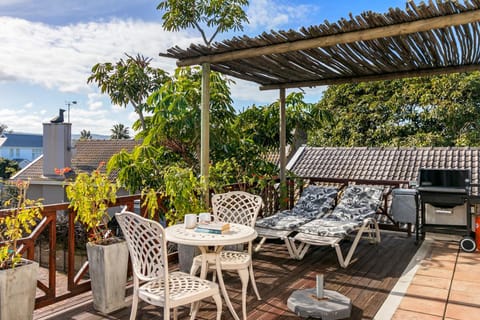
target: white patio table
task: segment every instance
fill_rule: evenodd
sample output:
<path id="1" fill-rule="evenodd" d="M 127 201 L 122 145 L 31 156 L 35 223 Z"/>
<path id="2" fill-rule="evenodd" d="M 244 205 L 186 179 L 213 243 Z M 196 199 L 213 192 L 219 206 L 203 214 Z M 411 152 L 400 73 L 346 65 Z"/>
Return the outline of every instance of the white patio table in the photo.
<path id="1" fill-rule="evenodd" d="M 173 225 L 166 228 L 166 239 L 171 242 L 187 245 L 197 246 L 201 252 L 202 256 L 202 264 L 200 277 L 205 279 L 208 271 L 208 262 L 215 262 L 217 278 L 226 303 L 231 313 L 236 320 L 240 320 L 233 307 L 227 293 L 223 279 L 220 261 L 217 257 L 226 245 L 234 245 L 249 242 L 257 237 L 257 232 L 252 227 L 234 223 L 230 223 L 230 230 L 221 234 L 207 233 L 198 232 L 193 229 L 188 229 L 182 224 Z"/>

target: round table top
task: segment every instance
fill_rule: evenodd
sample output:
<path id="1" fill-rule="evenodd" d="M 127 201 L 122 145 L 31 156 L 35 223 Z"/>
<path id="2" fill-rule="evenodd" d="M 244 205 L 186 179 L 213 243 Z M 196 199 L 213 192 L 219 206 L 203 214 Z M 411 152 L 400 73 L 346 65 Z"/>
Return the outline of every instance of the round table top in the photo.
<path id="1" fill-rule="evenodd" d="M 165 230 L 166 234 L 166 239 L 171 242 L 188 245 L 201 246 L 230 245 L 243 243 L 251 241 L 257 237 L 257 233 L 254 228 L 236 223 L 230 223 L 230 230 L 221 234 L 207 233 L 198 232 L 194 229 L 187 229 L 184 224 L 179 224 L 167 227 Z"/>

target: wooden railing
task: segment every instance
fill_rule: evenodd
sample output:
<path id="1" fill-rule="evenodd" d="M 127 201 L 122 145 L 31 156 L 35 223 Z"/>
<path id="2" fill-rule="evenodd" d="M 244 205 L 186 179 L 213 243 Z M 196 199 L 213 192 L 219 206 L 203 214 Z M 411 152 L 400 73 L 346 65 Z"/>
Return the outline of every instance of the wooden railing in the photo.
<path id="1" fill-rule="evenodd" d="M 74 211 L 68 208 L 69 203 L 61 203 L 57 204 L 45 205 L 42 211 L 42 218 L 33 231 L 29 236 L 20 240 L 20 245 L 18 251 L 26 258 L 32 260 L 38 260 L 39 257 L 35 257 L 36 245 L 45 235 L 48 239 L 48 272 L 45 280 L 39 279 L 37 282 L 37 287 L 43 294 L 37 295 L 35 307 L 39 308 L 71 297 L 90 290 L 90 281 L 86 275 L 88 268 L 88 261 L 85 262 L 77 272 L 75 269 L 75 262 L 77 245 L 76 243 L 75 228 L 76 228 Z M 57 218 L 60 212 L 68 216 L 67 223 L 67 247 L 66 290 L 58 290 L 57 283 Z M 116 203 L 109 206 L 114 207 L 127 206 L 128 210 L 134 211 L 134 200 L 140 199 L 140 195 L 118 197 Z M 8 210 L 1 210 L 0 215 L 4 215 L 8 214 Z M 48 232 L 48 236 L 44 233 Z"/>

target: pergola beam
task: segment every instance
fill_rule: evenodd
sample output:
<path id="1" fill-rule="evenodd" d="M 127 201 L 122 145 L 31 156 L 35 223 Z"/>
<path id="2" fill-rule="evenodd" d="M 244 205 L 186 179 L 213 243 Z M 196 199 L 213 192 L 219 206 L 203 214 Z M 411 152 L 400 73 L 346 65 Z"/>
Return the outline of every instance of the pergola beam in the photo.
<path id="1" fill-rule="evenodd" d="M 286 89 L 290 88 L 309 87 L 313 87 L 327 85 L 332 85 L 348 83 L 355 83 L 372 81 L 391 80 L 403 78 L 429 76 L 443 74 L 468 72 L 479 71 L 480 69 L 480 65 L 464 65 L 460 66 L 446 67 L 431 69 L 419 69 L 408 71 L 381 74 L 377 74 L 366 76 L 350 77 L 327 79 L 313 81 L 293 82 L 280 84 L 264 85 L 260 86 L 260 90 Z"/>
<path id="2" fill-rule="evenodd" d="M 236 50 L 229 52 L 202 56 L 191 58 L 181 59 L 177 61 L 177 66 L 187 66 L 208 63 L 212 64 L 255 57 L 265 55 L 280 54 L 294 51 L 305 50 L 313 48 L 328 47 L 343 44 L 405 35 L 437 29 L 466 24 L 480 21 L 480 9 L 443 16 L 424 19 L 362 30 L 330 35 L 311 39 L 302 40 L 259 47 Z"/>

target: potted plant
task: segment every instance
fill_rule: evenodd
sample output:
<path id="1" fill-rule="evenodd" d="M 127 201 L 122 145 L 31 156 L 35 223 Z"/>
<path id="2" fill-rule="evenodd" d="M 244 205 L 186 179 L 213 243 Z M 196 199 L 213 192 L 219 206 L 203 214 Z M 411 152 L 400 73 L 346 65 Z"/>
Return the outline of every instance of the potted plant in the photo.
<path id="1" fill-rule="evenodd" d="M 94 306 L 96 310 L 106 314 L 125 307 L 125 295 L 128 260 L 128 249 L 125 240 L 115 237 L 109 229 L 108 224 L 110 217 L 108 213 L 109 203 L 115 203 L 117 195 L 118 184 L 110 181 L 108 175 L 100 171 L 105 163 L 101 162 L 97 169 L 89 173 L 83 172 L 76 175 L 73 181 L 67 184 L 66 193 L 70 203 L 69 207 L 76 212 L 75 220 L 83 224 L 88 232 L 87 252 Z M 69 168 L 64 168 L 63 173 L 71 173 Z"/>
<path id="2" fill-rule="evenodd" d="M 167 221 L 171 224 L 183 222 L 185 214 L 192 213 L 198 213 L 207 211 L 205 204 L 201 197 L 205 189 L 202 179 L 195 176 L 192 169 L 172 165 L 166 168 L 164 172 L 165 193 L 169 200 L 170 209 L 166 214 Z M 190 268 L 192 264 L 194 256 L 200 254 L 198 248 L 194 246 L 183 245 L 179 244 L 177 247 L 180 271 L 186 272 L 190 272 Z"/>
<path id="3" fill-rule="evenodd" d="M 38 269 L 38 263 L 34 261 L 23 259 L 21 255 L 18 251 L 18 241 L 27 234 L 32 232 L 32 228 L 36 225 L 37 219 L 41 219 L 42 203 L 43 199 L 33 200 L 27 198 L 27 191 L 30 183 L 26 181 L 17 181 L 13 196 L 4 202 L 4 207 L 11 209 L 8 215 L 0 217 L 0 320 L 7 320 L 14 319 L 25 320 L 32 319 L 34 310 Z"/>

